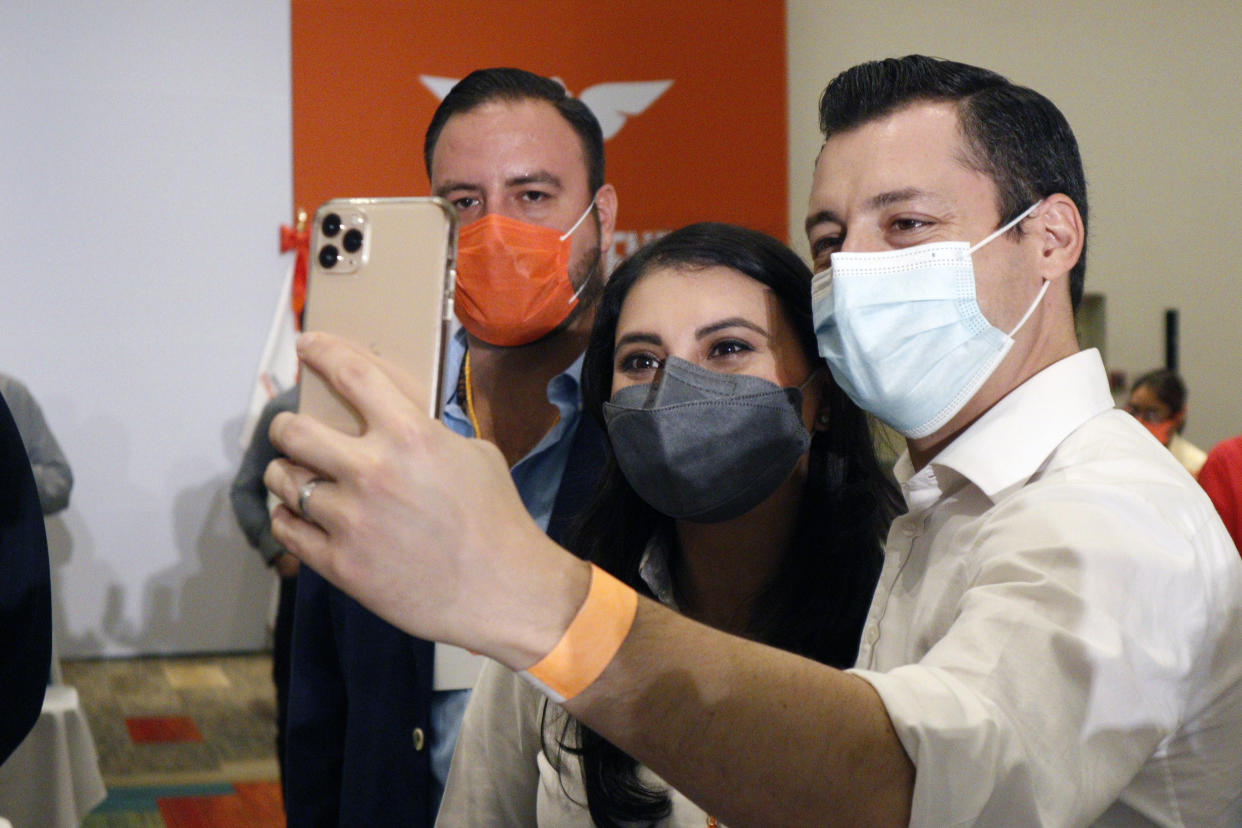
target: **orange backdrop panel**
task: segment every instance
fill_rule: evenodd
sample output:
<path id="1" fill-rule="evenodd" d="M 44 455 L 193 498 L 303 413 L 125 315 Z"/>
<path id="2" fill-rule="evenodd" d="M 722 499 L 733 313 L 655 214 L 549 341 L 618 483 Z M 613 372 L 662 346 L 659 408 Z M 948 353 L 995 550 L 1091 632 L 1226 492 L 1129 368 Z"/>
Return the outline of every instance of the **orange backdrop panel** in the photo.
<path id="1" fill-rule="evenodd" d="M 620 254 L 649 233 L 707 219 L 740 223 L 785 239 L 787 231 L 786 59 L 783 3 L 778 0 L 690 2 L 639 0 L 611 3 L 563 0 L 349 3 L 292 0 L 292 56 L 294 200 L 310 212 L 327 198 L 427 194 L 422 155 L 423 132 L 439 100 L 420 76 L 459 78 L 476 68 L 511 65 L 560 79 L 572 94 L 592 101 L 588 91 L 601 84 L 668 80 L 672 84 L 640 113 L 631 115 L 606 143 L 607 177 L 619 192 Z"/>

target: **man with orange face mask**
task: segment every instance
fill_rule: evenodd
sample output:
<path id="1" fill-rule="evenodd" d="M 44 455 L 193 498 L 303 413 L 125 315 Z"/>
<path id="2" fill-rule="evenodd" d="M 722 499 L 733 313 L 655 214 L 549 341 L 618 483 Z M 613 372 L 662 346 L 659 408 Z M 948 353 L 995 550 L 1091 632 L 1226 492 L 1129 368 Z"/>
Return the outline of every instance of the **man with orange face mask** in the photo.
<path id="1" fill-rule="evenodd" d="M 600 428 L 581 415 L 579 380 L 582 357 L 606 274 L 602 259 L 611 244 L 617 206 L 615 189 L 604 181 L 603 137 L 595 115 L 554 81 L 518 69 L 489 69 L 473 72 L 454 87 L 436 111 L 425 135 L 424 156 L 433 194 L 453 202 L 461 217 L 455 307 L 462 326 L 449 346 L 443 420 L 455 432 L 488 440 L 502 451 L 529 514 L 556 539 L 588 496 L 603 458 Z M 285 798 L 289 825 L 432 825 L 469 690 L 481 661 L 462 650 L 411 638 L 378 618 L 304 567 L 298 584 L 287 735 Z M 444 584 L 426 584 L 429 591 L 450 588 Z"/>

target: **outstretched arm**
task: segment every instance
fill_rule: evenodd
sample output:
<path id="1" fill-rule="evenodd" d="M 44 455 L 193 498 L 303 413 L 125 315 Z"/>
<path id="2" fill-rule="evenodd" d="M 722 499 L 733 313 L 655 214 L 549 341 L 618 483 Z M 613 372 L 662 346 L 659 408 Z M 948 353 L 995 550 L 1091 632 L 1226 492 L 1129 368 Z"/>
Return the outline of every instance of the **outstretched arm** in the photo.
<path id="1" fill-rule="evenodd" d="M 792 654 L 725 634 L 643 600 L 634 626 L 616 658 L 593 685 L 565 705 L 570 712 L 646 765 L 718 819 L 731 826 L 814 825 L 904 825 L 908 823 L 914 773 L 877 695 L 866 681 Z"/>
<path id="2" fill-rule="evenodd" d="M 314 334 L 299 340 L 300 355 L 358 409 L 368 424 L 361 437 L 343 435 L 307 417 L 282 414 L 272 423 L 272 440 L 289 459 L 275 461 L 266 472 L 268 486 L 296 508 L 299 487 L 312 478 L 321 478 L 301 518 L 285 505 L 273 515 L 273 534 L 286 548 L 383 617 L 412 634 L 468 647 L 519 671 L 531 666 L 554 647 L 584 601 L 590 578 L 589 566 L 552 543 L 527 516 L 499 452 L 490 443 L 460 438 L 420 413 L 403 390 L 410 380 L 339 339 Z M 814 662 L 705 627 L 648 601 L 641 601 L 635 622 L 617 655 L 594 683 L 565 707 L 725 822 L 733 825 L 902 824 L 908 820 L 914 773 L 878 697 L 865 681 Z M 425 583 L 442 584 L 439 590 L 418 589 Z"/>

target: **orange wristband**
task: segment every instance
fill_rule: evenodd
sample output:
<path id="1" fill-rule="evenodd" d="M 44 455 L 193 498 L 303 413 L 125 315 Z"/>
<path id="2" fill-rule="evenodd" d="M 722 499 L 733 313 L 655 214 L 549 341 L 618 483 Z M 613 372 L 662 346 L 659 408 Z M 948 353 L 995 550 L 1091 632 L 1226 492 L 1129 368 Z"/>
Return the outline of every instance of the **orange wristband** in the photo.
<path id="1" fill-rule="evenodd" d="M 522 673 L 523 677 L 559 704 L 573 698 L 593 683 L 613 659 L 631 629 L 637 610 L 637 592 L 592 563 L 590 584 L 587 597 L 560 640 L 548 654 Z"/>

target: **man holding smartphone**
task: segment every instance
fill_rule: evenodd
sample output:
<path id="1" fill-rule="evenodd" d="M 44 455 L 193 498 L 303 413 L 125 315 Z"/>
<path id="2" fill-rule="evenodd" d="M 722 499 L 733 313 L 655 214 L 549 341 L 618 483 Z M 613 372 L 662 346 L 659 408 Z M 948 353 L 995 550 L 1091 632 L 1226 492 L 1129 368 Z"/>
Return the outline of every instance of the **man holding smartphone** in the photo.
<path id="1" fill-rule="evenodd" d="M 448 346 L 443 422 L 456 432 L 489 440 L 501 450 L 529 515 L 557 539 L 591 490 L 602 459 L 602 434 L 581 412 L 580 364 L 604 281 L 603 256 L 611 244 L 617 206 L 615 189 L 604 181 L 603 137 L 595 116 L 556 82 L 518 69 L 485 69 L 469 74 L 443 99 L 428 128 L 423 152 L 433 194 L 453 202 L 461 218 L 455 309 L 463 326 Z M 361 607 L 305 567 L 299 576 L 287 732 L 285 797 L 288 825 L 432 825 L 468 694 L 479 667 L 478 657 L 406 635 Z M 450 584 L 428 583 L 426 590 L 452 589 Z"/>
<path id="2" fill-rule="evenodd" d="M 1087 201 L 1081 158 L 1069 124 L 1048 98 L 979 67 L 914 55 L 853 66 L 829 84 L 820 100 L 821 146 L 805 226 L 818 273 L 811 289 L 817 339 L 836 381 L 857 403 L 908 438 L 896 469 L 908 510 L 894 522 L 855 668 L 846 672 L 709 628 L 642 597 L 552 543 L 528 521 L 492 447 L 459 439 L 422 415 L 367 355 L 325 335 L 304 337 L 297 346 L 306 363 L 337 379 L 372 429 L 357 441 L 333 441 L 308 419 L 284 414 L 273 423 L 272 438 L 292 460 L 269 465 L 265 479 L 288 505 L 273 515 L 273 531 L 294 553 L 407 630 L 477 649 L 538 682 L 555 702 L 720 820 L 731 825 L 1094 825 L 1238 826 L 1242 819 L 1242 578 L 1235 547 L 1206 496 L 1166 450 L 1114 404 L 1099 351 L 1078 349 L 1073 313 L 1084 287 Z M 311 459 L 337 476 L 300 517 L 293 509 Z M 459 587 L 449 594 L 414 594 L 400 586 L 450 576 Z"/>

